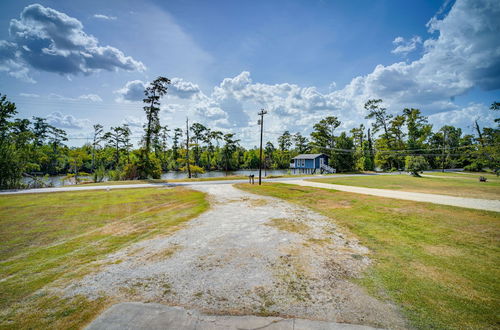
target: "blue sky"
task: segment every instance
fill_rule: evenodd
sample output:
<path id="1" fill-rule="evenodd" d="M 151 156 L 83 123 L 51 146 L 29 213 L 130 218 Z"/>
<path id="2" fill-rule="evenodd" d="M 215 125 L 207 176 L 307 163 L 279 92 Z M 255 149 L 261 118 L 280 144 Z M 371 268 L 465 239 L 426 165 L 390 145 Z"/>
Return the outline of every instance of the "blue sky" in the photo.
<path id="1" fill-rule="evenodd" d="M 256 112 L 263 107 L 270 111 L 266 119 L 266 132 L 272 141 L 283 129 L 308 134 L 315 122 L 328 115 L 337 115 L 343 123 L 340 130 L 347 130 L 365 121 L 362 106 L 369 98 L 383 98 L 390 112 L 399 112 L 405 107 L 419 107 L 437 128 L 445 124 L 461 126 L 467 134 L 472 132 L 471 124 L 477 118 L 482 125 L 492 125 L 493 114 L 487 109 L 491 103 L 500 99 L 500 2 L 492 0 L 422 1 L 92 1 L 7 1 L 0 3 L 0 91 L 16 102 L 21 117 L 44 116 L 54 125 L 69 130 L 72 145 L 80 145 L 89 134 L 92 124 L 101 123 L 107 127 L 129 123 L 138 136 L 144 118 L 139 100 L 145 84 L 160 74 L 173 79 L 168 97 L 163 100 L 161 120 L 172 128 L 181 126 L 186 117 L 214 128 L 238 133 L 243 145 L 252 146 L 257 142 Z"/>

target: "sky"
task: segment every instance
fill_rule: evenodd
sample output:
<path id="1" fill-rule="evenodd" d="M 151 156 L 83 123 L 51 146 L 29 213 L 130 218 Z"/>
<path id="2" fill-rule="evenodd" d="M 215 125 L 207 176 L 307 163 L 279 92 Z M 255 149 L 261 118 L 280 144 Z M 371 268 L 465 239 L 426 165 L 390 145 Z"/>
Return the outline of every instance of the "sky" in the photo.
<path id="1" fill-rule="evenodd" d="M 172 83 L 161 103 L 160 122 L 172 129 L 184 126 L 186 118 L 214 129 L 236 133 L 243 146 L 250 147 L 258 144 L 257 112 L 264 107 L 268 112 L 264 121 L 265 140 L 274 141 L 285 130 L 309 135 L 315 123 L 327 116 L 337 116 L 342 122 L 339 132 L 364 124 L 369 125 L 363 105 L 368 99 L 381 98 L 390 113 L 400 113 L 403 108 L 419 108 L 436 130 L 447 124 L 461 127 L 466 134 L 473 133 L 473 123 L 476 119 L 481 126 L 493 126 L 494 114 L 489 109 L 490 104 L 500 99 L 500 0 L 335 1 L 319 0 L 289 1 L 190 1 L 130 0 L 43 1 L 3 0 L 0 4 L 0 92 L 16 103 L 20 118 L 44 117 L 53 125 L 66 130 L 70 138 L 69 145 L 82 145 L 91 136 L 92 125 L 99 123 L 107 128 L 129 123 L 135 138 L 140 136 L 145 118 L 142 108 L 143 89 L 158 76 L 170 77 Z"/>

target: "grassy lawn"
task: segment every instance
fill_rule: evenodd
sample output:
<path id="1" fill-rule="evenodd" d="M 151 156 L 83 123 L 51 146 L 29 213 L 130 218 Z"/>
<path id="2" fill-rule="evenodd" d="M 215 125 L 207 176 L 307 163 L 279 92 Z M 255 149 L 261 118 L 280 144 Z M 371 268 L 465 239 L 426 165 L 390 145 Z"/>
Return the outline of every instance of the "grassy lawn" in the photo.
<path id="1" fill-rule="evenodd" d="M 444 177 L 459 178 L 472 179 L 477 181 L 480 176 L 484 176 L 485 177 L 489 180 L 498 181 L 500 181 L 500 178 L 496 176 L 497 175 L 491 172 L 467 172 L 463 171 L 461 172 L 427 172 L 423 174 L 428 175 Z"/>
<path id="2" fill-rule="evenodd" d="M 476 176 L 476 180 L 464 178 L 455 178 L 450 175 L 442 178 L 428 177 L 416 177 L 404 175 L 391 175 L 369 176 L 324 178 L 320 179 L 310 179 L 312 181 L 335 184 L 365 187 L 427 193 L 439 194 L 463 197 L 490 199 L 500 199 L 500 180 L 495 177 L 488 179 L 488 182 L 479 182 Z M 456 177 L 462 174 L 455 174 Z"/>
<path id="3" fill-rule="evenodd" d="M 181 227 L 183 223 L 209 208 L 203 193 L 178 187 L 174 188 L 126 189 L 122 190 L 54 193 L 49 194 L 0 196 L 0 328 L 79 328 L 112 302 L 107 300 L 89 301 L 82 297 L 66 298 L 59 296 L 53 288 L 62 287 L 69 282 L 90 272 L 98 267 L 94 262 L 108 254 L 140 240 L 171 233 Z"/>
<path id="4" fill-rule="evenodd" d="M 330 190 L 266 182 L 263 186 L 243 184 L 236 185 L 241 189 L 254 193 L 281 198 L 312 209 L 329 217 L 338 225 L 354 235 L 371 250 L 371 257 L 374 263 L 359 282 L 378 298 L 391 300 L 401 307 L 411 326 L 422 329 L 440 328 L 471 329 L 497 328 L 499 324 L 500 296 L 500 213 L 482 211 L 356 194 Z M 382 176 L 380 184 L 389 177 Z"/>

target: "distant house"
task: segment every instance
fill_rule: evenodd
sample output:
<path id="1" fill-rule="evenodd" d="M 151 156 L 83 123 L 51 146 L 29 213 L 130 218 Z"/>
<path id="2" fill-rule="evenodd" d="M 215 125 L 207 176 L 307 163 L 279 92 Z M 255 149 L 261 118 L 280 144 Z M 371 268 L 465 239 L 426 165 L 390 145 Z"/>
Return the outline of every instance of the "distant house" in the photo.
<path id="1" fill-rule="evenodd" d="M 334 173 L 337 171 L 328 165 L 328 161 L 329 157 L 324 154 L 301 154 L 291 159 L 290 168 L 293 169 L 294 175 L 297 171 L 300 173 L 304 173 L 315 174 L 316 172 L 323 173 Z"/>

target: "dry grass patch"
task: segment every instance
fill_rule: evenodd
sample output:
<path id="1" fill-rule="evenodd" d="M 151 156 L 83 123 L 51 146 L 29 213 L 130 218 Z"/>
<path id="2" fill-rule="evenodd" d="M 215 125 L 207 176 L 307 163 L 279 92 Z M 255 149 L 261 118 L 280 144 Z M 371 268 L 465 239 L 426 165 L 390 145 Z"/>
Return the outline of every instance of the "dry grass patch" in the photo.
<path id="1" fill-rule="evenodd" d="M 168 259 L 176 252 L 180 250 L 183 246 L 176 244 L 167 248 L 146 256 L 146 260 L 151 261 L 158 261 Z"/>
<path id="2" fill-rule="evenodd" d="M 298 221 L 285 218 L 274 218 L 269 221 L 265 224 L 274 227 L 280 230 L 296 233 L 302 234 L 308 232 L 310 229 L 310 227 L 304 223 Z"/>

